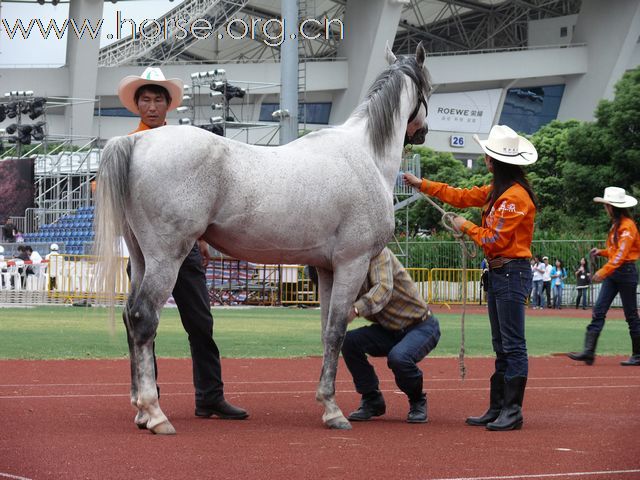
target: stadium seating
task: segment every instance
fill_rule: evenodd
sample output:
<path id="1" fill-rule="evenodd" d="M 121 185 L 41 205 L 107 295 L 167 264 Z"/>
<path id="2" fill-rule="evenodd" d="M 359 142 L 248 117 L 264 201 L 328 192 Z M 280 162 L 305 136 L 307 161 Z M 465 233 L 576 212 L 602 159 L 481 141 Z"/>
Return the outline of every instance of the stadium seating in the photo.
<path id="1" fill-rule="evenodd" d="M 89 253 L 94 237 L 93 225 L 94 213 L 94 206 L 79 207 L 75 213 L 60 217 L 57 221 L 50 224 L 43 225 L 38 232 L 27 234 L 25 237 L 25 242 L 57 243 L 63 245 L 60 253 L 73 254 L 82 254 Z"/>

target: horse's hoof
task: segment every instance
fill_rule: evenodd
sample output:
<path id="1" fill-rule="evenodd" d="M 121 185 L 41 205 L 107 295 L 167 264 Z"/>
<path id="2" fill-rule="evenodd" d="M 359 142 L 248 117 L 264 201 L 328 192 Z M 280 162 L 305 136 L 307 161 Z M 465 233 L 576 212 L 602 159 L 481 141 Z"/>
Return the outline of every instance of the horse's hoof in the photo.
<path id="1" fill-rule="evenodd" d="M 146 422 L 144 423 L 136 423 L 137 428 L 141 430 L 146 430 L 147 428 Z"/>
<path id="2" fill-rule="evenodd" d="M 326 423 L 327 427 L 331 429 L 344 430 L 350 430 L 353 428 L 352 427 L 349 421 L 345 419 L 342 420 L 336 419 L 329 421 Z"/>
<path id="3" fill-rule="evenodd" d="M 160 435 L 176 435 L 176 430 L 168 420 L 163 422 L 162 422 L 153 427 L 149 428 L 152 433 Z"/>

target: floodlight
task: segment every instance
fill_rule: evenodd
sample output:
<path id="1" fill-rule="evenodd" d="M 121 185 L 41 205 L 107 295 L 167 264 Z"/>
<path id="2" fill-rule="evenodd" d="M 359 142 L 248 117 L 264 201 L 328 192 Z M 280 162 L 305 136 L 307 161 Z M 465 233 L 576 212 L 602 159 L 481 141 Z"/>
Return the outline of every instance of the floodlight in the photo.
<path id="1" fill-rule="evenodd" d="M 187 85 L 184 85 L 183 90 L 185 92 L 189 92 L 191 90 L 191 86 Z"/>
<path id="2" fill-rule="evenodd" d="M 11 102 L 7 104 L 6 105 L 6 116 L 9 118 L 15 118 L 17 115 L 18 102 Z"/>
<path id="3" fill-rule="evenodd" d="M 9 125 L 6 128 L 6 133 L 10 134 L 11 135 L 15 133 L 17 128 L 17 124 L 14 123 Z"/>
<path id="4" fill-rule="evenodd" d="M 186 101 L 190 101 L 191 99 L 192 98 L 188 95 L 184 95 L 182 98 L 183 103 L 184 102 Z"/>
<path id="5" fill-rule="evenodd" d="M 222 91 L 224 88 L 225 82 L 221 81 L 213 81 L 215 82 L 211 82 L 210 87 L 211 90 Z"/>
<path id="6" fill-rule="evenodd" d="M 224 105 L 222 104 L 212 104 L 211 107 L 212 110 L 222 110 L 224 109 Z"/>
<path id="7" fill-rule="evenodd" d="M 219 116 L 213 116 L 215 117 L 210 117 L 210 123 L 213 124 L 221 123 L 224 121 L 223 117 Z"/>
<path id="8" fill-rule="evenodd" d="M 44 105 L 47 100 L 43 97 L 35 97 L 31 105 L 31 112 L 28 117 L 33 120 L 35 119 L 44 113 Z"/>
<path id="9" fill-rule="evenodd" d="M 180 119 L 179 120 L 179 124 L 182 125 L 191 125 L 191 119 L 189 118 L 182 118 Z"/>
<path id="10" fill-rule="evenodd" d="M 218 91 L 213 91 L 209 93 L 209 96 L 212 97 L 217 97 L 222 95 L 222 93 Z"/>
<path id="11" fill-rule="evenodd" d="M 31 106 L 29 102 L 24 102 L 24 101 L 19 103 L 20 108 L 20 112 L 25 115 L 31 112 Z"/>
<path id="12" fill-rule="evenodd" d="M 221 76 L 222 76 L 226 75 L 226 70 L 224 69 L 215 69 L 214 71 L 216 75 Z"/>
<path id="13" fill-rule="evenodd" d="M 208 72 L 206 72 L 202 71 L 204 72 L 199 72 L 199 74 L 198 74 L 200 78 L 204 78 L 207 77 Z"/>
<path id="14" fill-rule="evenodd" d="M 33 96 L 34 92 L 30 90 L 25 92 L 25 96 Z"/>
<path id="15" fill-rule="evenodd" d="M 24 144 L 22 145 L 27 145 L 31 144 L 32 125 L 18 125 L 17 127 L 18 135 L 17 135 L 19 143 Z"/>
<path id="16" fill-rule="evenodd" d="M 223 136 L 224 132 L 223 126 L 220 124 L 203 124 L 205 125 L 200 125 L 199 127 L 205 130 L 220 136 Z"/>
<path id="17" fill-rule="evenodd" d="M 187 106 L 179 106 L 181 107 L 177 107 L 176 111 L 181 112 L 185 112 L 189 110 L 191 108 Z"/>
<path id="18" fill-rule="evenodd" d="M 32 132 L 31 132 L 33 139 L 37 141 L 41 141 L 44 139 L 45 135 L 44 131 L 44 127 L 47 123 L 41 121 L 33 125 Z"/>
<path id="19" fill-rule="evenodd" d="M 197 79 L 199 76 L 200 75 L 196 72 L 195 72 L 190 75 L 192 79 Z"/>

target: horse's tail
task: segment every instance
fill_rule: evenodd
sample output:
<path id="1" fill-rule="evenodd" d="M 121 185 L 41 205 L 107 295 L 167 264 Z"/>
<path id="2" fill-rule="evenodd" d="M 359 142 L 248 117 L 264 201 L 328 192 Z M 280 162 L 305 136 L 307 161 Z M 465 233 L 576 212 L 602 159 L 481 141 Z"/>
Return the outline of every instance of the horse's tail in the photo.
<path id="1" fill-rule="evenodd" d="M 118 276 L 122 274 L 121 258 L 122 256 L 121 237 L 129 232 L 129 228 L 125 213 L 125 206 L 128 195 L 130 161 L 135 141 L 133 136 L 121 136 L 109 140 L 103 150 L 97 177 L 96 196 L 95 237 L 94 252 L 98 257 L 98 266 L 96 274 L 96 292 L 100 295 L 103 291 L 106 295 L 107 304 L 111 309 L 111 317 L 113 320 L 113 307 L 115 302 L 116 288 Z"/>

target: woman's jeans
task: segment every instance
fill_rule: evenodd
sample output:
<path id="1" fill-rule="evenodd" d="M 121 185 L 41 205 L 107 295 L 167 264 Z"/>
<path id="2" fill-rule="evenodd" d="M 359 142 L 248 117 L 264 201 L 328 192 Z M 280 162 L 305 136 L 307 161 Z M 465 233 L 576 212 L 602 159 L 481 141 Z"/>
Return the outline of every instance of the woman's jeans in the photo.
<path id="1" fill-rule="evenodd" d="M 638 281 L 638 273 L 634 262 L 629 262 L 624 264 L 617 269 L 608 277 L 603 280 L 601 289 L 592 311 L 592 320 L 586 331 L 599 333 L 602 331 L 605 321 L 606 314 L 616 296 L 619 292 L 622 303 L 625 316 L 631 336 L 636 336 L 640 335 L 640 321 L 637 310 L 637 302 L 636 293 Z"/>
<path id="2" fill-rule="evenodd" d="M 529 261 L 525 259 L 518 259 L 505 264 L 502 268 L 491 270 L 489 274 L 489 289 L 487 293 L 489 319 L 490 319 L 493 348 L 496 354 L 495 368 L 496 372 L 504 374 L 507 381 L 515 377 L 528 375 L 528 360 L 525 336 L 525 303 L 532 286 L 532 274 Z"/>
<path id="3" fill-rule="evenodd" d="M 544 302 L 542 294 L 543 288 L 543 280 L 534 280 L 533 283 L 533 299 L 532 297 L 534 307 L 544 307 Z"/>
<path id="4" fill-rule="evenodd" d="M 582 305 L 583 309 L 586 309 L 587 305 L 587 293 L 588 287 L 584 287 L 582 288 L 578 288 L 576 289 L 577 293 L 576 302 L 576 308 L 578 308 L 580 304 L 581 299 L 582 301 Z"/>
<path id="5" fill-rule="evenodd" d="M 557 309 L 561 308 L 562 303 L 562 299 L 563 285 L 561 284 L 557 284 L 553 286 L 553 300 L 554 304 L 553 307 Z"/>

